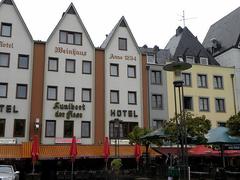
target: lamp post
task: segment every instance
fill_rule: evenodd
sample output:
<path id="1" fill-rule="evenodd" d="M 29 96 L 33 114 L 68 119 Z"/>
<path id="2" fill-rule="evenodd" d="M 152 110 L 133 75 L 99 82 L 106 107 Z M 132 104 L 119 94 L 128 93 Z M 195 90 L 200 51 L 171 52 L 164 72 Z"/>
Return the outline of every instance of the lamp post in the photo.
<path id="1" fill-rule="evenodd" d="M 180 152 L 180 161 L 178 165 L 182 173 L 181 174 L 182 178 L 187 180 L 188 178 L 188 165 L 187 144 L 187 132 L 185 118 L 184 105 L 183 107 L 184 98 L 183 83 L 184 83 L 181 77 L 181 71 L 183 71 L 191 68 L 192 66 L 191 64 L 184 62 L 183 62 L 182 58 L 179 58 L 178 60 L 164 66 L 163 68 L 164 70 L 174 72 L 174 76 L 175 78 L 173 82 L 174 90 L 174 101 L 175 111 L 176 125 L 178 141 L 177 144 L 178 149 Z M 179 107 L 177 107 L 177 103 L 179 103 Z M 177 98 L 177 93 L 178 95 L 178 101 Z M 179 143 L 180 145 L 180 150 L 179 147 Z"/>
<path id="2" fill-rule="evenodd" d="M 113 121 L 112 119 L 113 126 L 113 130 L 115 141 L 115 158 L 119 158 L 119 143 L 120 135 L 120 131 L 122 120 L 121 120 L 117 118 L 116 117 Z"/>

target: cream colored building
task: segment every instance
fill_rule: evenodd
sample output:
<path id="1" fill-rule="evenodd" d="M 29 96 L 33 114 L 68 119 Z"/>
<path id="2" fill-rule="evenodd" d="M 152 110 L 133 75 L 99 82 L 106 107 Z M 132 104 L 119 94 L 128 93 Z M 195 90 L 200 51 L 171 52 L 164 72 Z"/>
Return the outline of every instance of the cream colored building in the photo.
<path id="1" fill-rule="evenodd" d="M 229 118 L 231 116 L 235 114 L 237 105 L 235 100 L 234 81 L 235 83 L 234 74 L 234 68 L 229 67 L 211 66 L 204 65 L 198 64 L 192 64 L 192 68 L 182 72 L 182 76 L 184 83 L 184 102 L 183 100 L 184 107 L 187 111 L 192 113 L 196 116 L 200 116 L 205 115 L 210 120 L 212 124 L 212 128 L 223 125 Z M 167 72 L 167 82 L 168 102 L 169 116 L 170 118 L 174 117 L 175 112 L 174 103 L 174 89 L 173 85 L 174 77 L 174 72 Z M 179 106 L 179 102 L 177 102 L 177 106 Z"/>

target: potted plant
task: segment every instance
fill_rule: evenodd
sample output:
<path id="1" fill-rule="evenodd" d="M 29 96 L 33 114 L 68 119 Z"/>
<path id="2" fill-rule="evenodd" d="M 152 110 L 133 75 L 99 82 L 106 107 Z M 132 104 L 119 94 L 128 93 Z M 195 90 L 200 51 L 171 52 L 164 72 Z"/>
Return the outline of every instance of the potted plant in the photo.
<path id="1" fill-rule="evenodd" d="M 115 158 L 117 159 L 113 159 L 111 162 L 111 168 L 114 172 L 114 173 L 118 175 L 120 171 L 120 169 L 122 166 L 122 160 L 119 158 Z"/>

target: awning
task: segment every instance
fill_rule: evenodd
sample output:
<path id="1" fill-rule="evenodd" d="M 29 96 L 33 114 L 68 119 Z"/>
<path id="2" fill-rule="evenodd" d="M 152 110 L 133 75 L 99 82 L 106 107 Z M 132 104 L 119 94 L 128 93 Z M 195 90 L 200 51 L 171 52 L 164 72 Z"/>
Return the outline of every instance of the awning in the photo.
<path id="1" fill-rule="evenodd" d="M 31 150 L 32 142 L 26 142 L 28 143 L 24 143 L 15 145 L 1 145 L 0 148 L 0 159 L 14 159 L 31 158 Z M 66 159 L 70 158 L 69 154 L 70 150 L 70 144 L 63 144 L 61 145 L 40 145 L 40 148 L 39 159 L 58 159 L 62 158 Z M 81 158 L 104 158 L 103 149 L 103 145 L 81 145 L 77 144 L 77 150 L 78 154 L 76 158 L 78 159 Z M 128 145 L 120 145 L 119 148 L 119 154 L 121 158 L 135 158 L 134 153 L 134 146 Z M 114 146 L 110 146 L 110 158 L 114 158 L 115 156 L 115 146 L 113 145 Z M 150 156 L 155 156 L 159 155 L 158 153 L 150 149 L 149 150 Z M 141 152 L 145 152 L 145 147 L 141 145 Z"/>

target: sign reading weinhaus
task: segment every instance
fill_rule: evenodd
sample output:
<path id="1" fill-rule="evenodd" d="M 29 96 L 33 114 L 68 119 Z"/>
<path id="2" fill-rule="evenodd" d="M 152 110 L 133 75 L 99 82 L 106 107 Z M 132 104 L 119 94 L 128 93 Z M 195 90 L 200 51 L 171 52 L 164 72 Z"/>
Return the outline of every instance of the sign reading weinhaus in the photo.
<path id="1" fill-rule="evenodd" d="M 85 104 L 78 105 L 71 103 L 64 104 L 59 102 L 56 102 L 53 107 L 53 108 L 55 111 L 55 117 L 70 119 L 73 118 L 82 118 L 83 114 L 82 115 L 82 111 L 85 111 Z"/>

